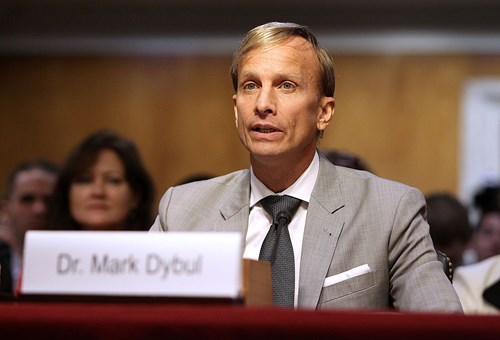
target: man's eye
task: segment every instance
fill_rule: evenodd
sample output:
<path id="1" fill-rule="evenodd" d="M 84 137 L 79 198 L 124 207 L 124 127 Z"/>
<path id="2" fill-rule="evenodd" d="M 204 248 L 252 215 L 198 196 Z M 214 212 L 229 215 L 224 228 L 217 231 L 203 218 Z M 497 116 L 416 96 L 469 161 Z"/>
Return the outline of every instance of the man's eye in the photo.
<path id="1" fill-rule="evenodd" d="M 254 90 L 256 88 L 256 84 L 252 83 L 248 83 L 246 84 L 242 87 L 246 90 Z"/>
<path id="2" fill-rule="evenodd" d="M 294 88 L 294 84 L 289 82 L 285 82 L 282 84 L 282 88 L 285 89 L 292 89 Z"/>

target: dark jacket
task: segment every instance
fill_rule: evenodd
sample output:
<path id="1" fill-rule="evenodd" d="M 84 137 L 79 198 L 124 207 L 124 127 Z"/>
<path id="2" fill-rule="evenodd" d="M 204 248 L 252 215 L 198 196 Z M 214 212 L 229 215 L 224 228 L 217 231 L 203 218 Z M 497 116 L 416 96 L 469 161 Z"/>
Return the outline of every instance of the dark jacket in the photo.
<path id="1" fill-rule="evenodd" d="M 10 248 L 8 244 L 1 240 L 0 241 L 0 297 L 6 297 L 11 296 L 13 292 L 12 282 L 11 263 L 11 253 Z"/>

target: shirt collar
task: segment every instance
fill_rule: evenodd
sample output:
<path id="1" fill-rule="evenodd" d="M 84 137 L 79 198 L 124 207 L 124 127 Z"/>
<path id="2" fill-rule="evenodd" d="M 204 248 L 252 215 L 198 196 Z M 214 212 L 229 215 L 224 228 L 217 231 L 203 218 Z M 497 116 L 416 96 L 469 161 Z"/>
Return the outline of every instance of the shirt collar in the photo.
<path id="1" fill-rule="evenodd" d="M 251 188 L 249 207 L 252 207 L 262 199 L 268 196 L 277 194 L 282 195 L 288 195 L 299 199 L 306 202 L 309 202 L 311 194 L 319 172 L 319 157 L 317 152 L 315 152 L 313 159 L 308 168 L 304 172 L 290 187 L 279 193 L 275 193 L 266 187 L 254 174 L 251 168 L 251 178 L 250 182 Z"/>

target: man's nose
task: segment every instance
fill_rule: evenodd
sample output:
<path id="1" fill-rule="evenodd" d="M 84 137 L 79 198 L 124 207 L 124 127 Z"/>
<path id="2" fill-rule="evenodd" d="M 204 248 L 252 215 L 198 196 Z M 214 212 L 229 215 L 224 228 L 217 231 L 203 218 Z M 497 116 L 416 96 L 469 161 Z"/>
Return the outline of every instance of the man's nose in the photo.
<path id="1" fill-rule="evenodd" d="M 272 88 L 263 86 L 260 90 L 257 98 L 256 105 L 256 114 L 261 115 L 276 114 L 276 96 Z"/>

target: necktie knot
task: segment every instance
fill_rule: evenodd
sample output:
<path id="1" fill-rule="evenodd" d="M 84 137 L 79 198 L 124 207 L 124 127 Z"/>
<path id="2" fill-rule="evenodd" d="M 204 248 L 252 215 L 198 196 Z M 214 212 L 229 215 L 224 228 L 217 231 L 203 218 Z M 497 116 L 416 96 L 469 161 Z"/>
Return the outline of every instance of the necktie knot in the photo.
<path id="1" fill-rule="evenodd" d="M 273 220 L 273 225 L 277 225 L 281 223 L 283 225 L 287 225 L 301 204 L 301 200 L 287 195 L 273 195 L 264 198 L 261 201 L 262 206 L 266 212 L 267 212 L 272 216 Z"/>

